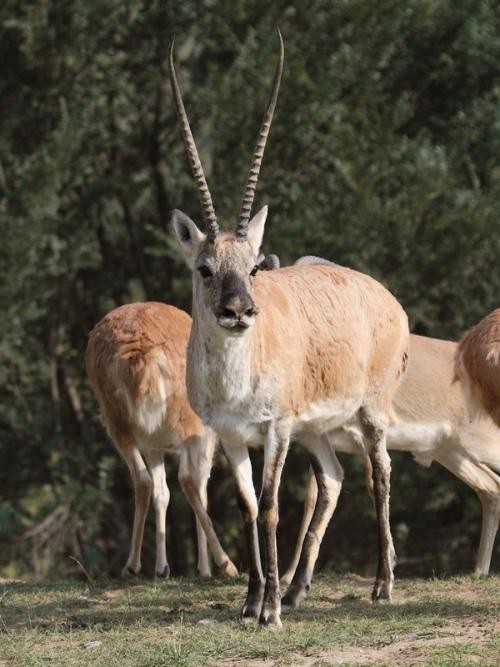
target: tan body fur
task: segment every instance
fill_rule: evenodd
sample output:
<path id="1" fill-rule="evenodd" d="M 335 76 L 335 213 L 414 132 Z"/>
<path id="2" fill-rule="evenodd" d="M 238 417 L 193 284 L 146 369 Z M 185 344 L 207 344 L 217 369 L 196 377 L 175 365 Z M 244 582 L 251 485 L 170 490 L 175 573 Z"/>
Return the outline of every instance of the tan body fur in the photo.
<path id="1" fill-rule="evenodd" d="M 220 234 L 211 244 L 189 218 L 179 213 L 174 214 L 174 226 L 188 264 L 195 269 L 193 287 L 193 324 L 188 351 L 187 383 L 189 400 L 195 411 L 219 436 L 235 476 L 250 554 L 250 581 L 243 616 L 258 616 L 262 625 L 281 625 L 275 530 L 278 520 L 277 493 L 290 436 L 298 440 L 311 456 L 320 488 L 319 501 L 306 539 L 304 558 L 283 600 L 284 607 L 296 606 L 307 592 L 324 531 L 337 502 L 344 473 L 327 439 L 347 427 L 358 428 L 372 465 L 379 531 L 379 565 L 372 600 L 392 598 L 394 552 L 389 524 L 389 495 L 390 461 L 385 448 L 385 433 L 392 419 L 392 399 L 406 366 L 409 333 L 406 314 L 386 288 L 368 276 L 340 266 L 295 266 L 251 276 L 251 269 L 257 260 L 267 209 L 263 209 L 249 224 L 249 240 L 237 241 L 231 233 Z M 264 446 L 264 469 L 260 499 L 257 505 L 247 447 Z M 257 515 L 264 530 L 268 565 L 265 592 L 256 535 Z"/>
<path id="2" fill-rule="evenodd" d="M 476 491 L 483 506 L 483 523 L 475 573 L 480 576 L 488 573 L 500 516 L 500 476 L 495 471 L 500 472 L 500 431 L 490 419 L 479 420 L 471 423 L 468 417 L 462 390 L 459 384 L 454 382 L 454 358 L 458 347 L 456 343 L 419 336 L 411 334 L 408 370 L 397 391 L 394 401 L 395 420 L 387 432 L 387 449 L 411 452 L 419 463 L 428 467 L 434 459 Z M 309 480 L 303 520 L 294 557 L 282 580 L 285 584 L 291 581 L 299 560 L 302 543 L 315 506 L 317 489 L 315 479 L 312 474 Z M 360 435 L 356 429 L 349 428 L 330 439 L 332 448 L 351 453 L 364 453 Z"/>
<path id="3" fill-rule="evenodd" d="M 215 435 L 203 425 L 188 403 L 186 392 L 186 349 L 192 321 L 186 313 L 174 307 L 159 303 L 134 303 L 117 308 L 104 317 L 90 333 L 86 356 L 87 373 L 110 437 L 127 464 L 133 481 L 135 497 L 135 515 L 130 554 L 124 572 L 138 574 L 141 568 L 141 550 L 145 520 L 152 494 L 156 520 L 156 572 L 158 576 L 167 576 L 169 571 L 165 548 L 165 518 L 170 494 L 165 480 L 164 457 L 168 450 L 180 457 L 179 478 L 183 489 L 197 516 L 198 548 L 198 569 L 203 576 L 211 576 L 207 548 L 207 539 L 216 563 L 225 574 L 233 576 L 238 572 L 223 550 L 216 536 L 206 509 L 207 505 L 206 488 L 216 444 Z"/>
<path id="4" fill-rule="evenodd" d="M 308 432 L 325 433 L 342 425 L 347 419 L 354 418 L 360 405 L 375 405 L 384 412 L 389 421 L 392 394 L 401 372 L 406 345 L 405 335 L 406 315 L 388 291 L 368 276 L 342 267 L 315 266 L 311 267 L 291 267 L 255 276 L 254 298 L 260 312 L 250 336 L 239 339 L 228 339 L 222 348 L 217 344 L 212 348 L 206 337 L 199 333 L 196 318 L 189 346 L 188 381 L 189 398 L 197 413 L 225 439 L 236 439 L 247 445 L 262 444 L 262 434 L 258 426 L 277 416 L 290 419 L 292 433 Z M 234 429 L 227 412 L 227 407 L 248 422 L 248 438 L 239 418 Z M 210 361 L 204 351 L 210 345 Z"/>
<path id="5" fill-rule="evenodd" d="M 456 375 L 461 381 L 465 391 L 470 413 L 472 418 L 487 414 L 500 426 L 500 309 L 497 309 L 484 318 L 461 339 L 456 358 Z"/>

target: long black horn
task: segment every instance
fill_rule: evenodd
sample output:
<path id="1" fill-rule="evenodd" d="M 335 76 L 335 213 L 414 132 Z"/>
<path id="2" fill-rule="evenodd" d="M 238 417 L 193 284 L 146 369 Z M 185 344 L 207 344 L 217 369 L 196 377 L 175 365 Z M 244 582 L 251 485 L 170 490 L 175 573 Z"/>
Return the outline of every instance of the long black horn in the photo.
<path id="1" fill-rule="evenodd" d="M 241 205 L 239 219 L 236 229 L 236 238 L 239 240 L 245 240 L 247 236 L 248 226 L 253 202 L 259 174 L 267 139 L 270 129 L 277 100 L 282 75 L 284 59 L 284 46 L 281 31 L 277 29 L 280 45 L 280 54 L 279 59 L 275 73 L 273 84 L 266 111 L 263 118 L 253 156 Z"/>
<path id="2" fill-rule="evenodd" d="M 180 123 L 182 137 L 188 158 L 194 178 L 198 188 L 203 218 L 207 235 L 209 241 L 213 243 L 219 231 L 215 211 L 210 193 L 195 143 L 183 102 L 181 90 L 177 80 L 174 63 L 174 39 L 172 39 L 169 51 L 169 71 L 172 90 L 175 99 L 177 111 Z"/>

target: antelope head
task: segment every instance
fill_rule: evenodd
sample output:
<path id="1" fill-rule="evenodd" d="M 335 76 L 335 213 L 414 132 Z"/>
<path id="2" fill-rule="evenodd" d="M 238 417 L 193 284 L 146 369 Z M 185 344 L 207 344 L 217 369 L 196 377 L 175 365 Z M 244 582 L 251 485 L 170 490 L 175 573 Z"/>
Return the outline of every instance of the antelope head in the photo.
<path id="1" fill-rule="evenodd" d="M 174 44 L 170 46 L 169 69 L 171 83 L 181 127 L 182 136 L 194 178 L 198 188 L 202 212 L 203 231 L 185 214 L 177 210 L 173 211 L 173 226 L 184 257 L 194 276 L 194 296 L 196 306 L 203 308 L 204 314 L 215 325 L 226 333 L 235 336 L 241 335 L 255 324 L 259 309 L 252 298 L 252 281 L 258 271 L 276 267 L 280 264 L 274 256 L 262 259 L 260 252 L 267 214 L 267 205 L 251 218 L 251 211 L 264 151 L 276 104 L 283 67 L 284 53 L 283 40 L 278 30 L 280 45 L 280 55 L 267 108 L 261 125 L 241 205 L 239 217 L 235 230 L 231 232 L 220 232 L 214 207 L 190 127 L 176 75 L 173 58 Z"/>

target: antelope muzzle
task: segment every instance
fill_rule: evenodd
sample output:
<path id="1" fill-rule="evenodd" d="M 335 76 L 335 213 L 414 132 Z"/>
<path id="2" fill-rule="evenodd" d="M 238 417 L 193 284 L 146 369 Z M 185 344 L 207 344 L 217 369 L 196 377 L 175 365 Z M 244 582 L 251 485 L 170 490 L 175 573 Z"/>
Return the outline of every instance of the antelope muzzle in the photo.
<path id="1" fill-rule="evenodd" d="M 244 333 L 249 327 L 253 326 L 258 312 L 258 308 L 251 297 L 243 282 L 235 273 L 229 273 L 224 278 L 222 282 L 221 296 L 218 310 L 216 314 L 218 324 L 232 334 L 237 335 Z"/>

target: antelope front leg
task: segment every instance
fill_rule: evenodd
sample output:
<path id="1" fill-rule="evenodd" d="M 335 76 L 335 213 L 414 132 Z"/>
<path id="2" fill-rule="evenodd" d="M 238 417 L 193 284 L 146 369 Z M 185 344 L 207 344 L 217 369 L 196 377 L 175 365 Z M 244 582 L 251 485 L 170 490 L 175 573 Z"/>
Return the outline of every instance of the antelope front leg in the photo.
<path id="1" fill-rule="evenodd" d="M 247 597 L 242 610 L 242 619 L 258 618 L 261 610 L 264 591 L 264 578 L 261 563 L 257 525 L 258 504 L 253 483 L 251 461 L 246 447 L 226 446 L 222 442 L 222 446 L 231 465 L 236 485 L 238 505 L 242 516 L 249 560 L 249 577 Z"/>
<path id="2" fill-rule="evenodd" d="M 259 521 L 263 527 L 267 564 L 265 590 L 259 622 L 262 627 L 281 628 L 281 606 L 276 539 L 276 530 L 279 518 L 278 507 L 278 492 L 282 471 L 289 445 L 289 428 L 280 424 L 270 424 L 265 446 L 262 490 L 259 501 Z"/>
<path id="3" fill-rule="evenodd" d="M 361 411 L 361 422 L 372 467 L 375 505 L 376 509 L 378 530 L 378 548 L 379 552 L 377 576 L 372 593 L 372 602 L 385 600 L 391 603 L 394 578 L 393 572 L 395 561 L 395 554 L 389 521 L 390 480 L 391 462 L 386 447 L 386 432 L 384 427 L 380 425 L 375 416 L 367 411 Z"/>

